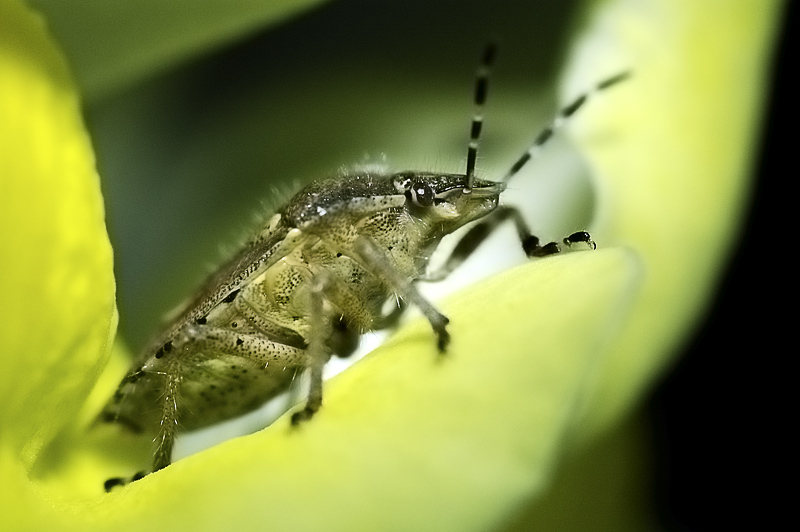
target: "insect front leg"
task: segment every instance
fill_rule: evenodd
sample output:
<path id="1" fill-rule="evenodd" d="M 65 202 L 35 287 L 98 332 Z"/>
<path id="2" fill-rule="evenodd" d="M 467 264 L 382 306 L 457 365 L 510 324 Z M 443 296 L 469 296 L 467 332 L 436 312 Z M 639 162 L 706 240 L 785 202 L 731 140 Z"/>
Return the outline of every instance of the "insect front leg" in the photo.
<path id="1" fill-rule="evenodd" d="M 371 272 L 382 279 L 388 287 L 403 299 L 417 306 L 430 323 L 438 339 L 437 346 L 440 352 L 444 352 L 450 340 L 450 336 L 446 329 L 449 319 L 438 311 L 432 304 L 423 297 L 409 279 L 402 274 L 389 260 L 382 249 L 371 238 L 361 235 L 355 241 L 355 248 L 360 257 Z"/>
<path id="2" fill-rule="evenodd" d="M 423 281 L 436 282 L 444 279 L 461 264 L 504 222 L 510 219 L 514 223 L 523 249 L 528 257 L 543 257 L 561 252 L 561 246 L 555 242 L 550 242 L 542 246 L 539 238 L 532 234 L 523 217 L 517 208 L 508 206 L 500 206 L 493 213 L 470 229 L 460 240 L 447 260 L 439 269 L 429 273 L 419 279 Z M 570 247 L 578 243 L 585 243 L 594 250 L 596 246 L 588 232 L 578 231 L 563 239 L 564 244 Z"/>

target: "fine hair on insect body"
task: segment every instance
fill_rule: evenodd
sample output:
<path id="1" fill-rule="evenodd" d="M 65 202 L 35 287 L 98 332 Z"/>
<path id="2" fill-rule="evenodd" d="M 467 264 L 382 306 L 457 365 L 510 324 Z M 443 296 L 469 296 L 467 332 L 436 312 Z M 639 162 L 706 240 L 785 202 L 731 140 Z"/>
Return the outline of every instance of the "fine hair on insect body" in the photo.
<path id="1" fill-rule="evenodd" d="M 367 168 L 311 183 L 288 200 L 231 259 L 209 277 L 141 353 L 98 418 L 154 437 L 155 447 L 151 468 L 130 478 L 111 478 L 104 484 L 107 491 L 170 465 L 176 433 L 202 428 L 249 412 L 289 389 L 298 374 L 307 371 L 311 386 L 304 406 L 290 416 L 294 426 L 310 420 L 322 405 L 322 368 L 332 356 L 350 356 L 363 333 L 391 326 L 407 304 L 417 307 L 432 327 L 438 352 L 445 354 L 449 343 L 448 318 L 420 293 L 415 282 L 443 280 L 481 245 L 496 228 L 508 220 L 514 224 L 522 248 L 528 257 L 543 257 L 580 244 L 591 250 L 597 247 L 587 231 L 577 231 L 556 242 L 542 243 L 530 230 L 518 209 L 499 203 L 506 185 L 552 136 L 554 132 L 594 94 L 627 78 L 626 72 L 606 79 L 564 107 L 498 182 L 477 175 L 476 164 L 491 66 L 495 57 L 496 47 L 491 43 L 483 50 L 474 88 L 474 114 L 471 122 L 465 172 L 456 174 L 427 171 L 391 171 Z M 429 271 L 429 258 L 444 237 L 472 223 L 442 265 Z M 384 303 L 396 299 L 405 303 L 387 314 Z"/>

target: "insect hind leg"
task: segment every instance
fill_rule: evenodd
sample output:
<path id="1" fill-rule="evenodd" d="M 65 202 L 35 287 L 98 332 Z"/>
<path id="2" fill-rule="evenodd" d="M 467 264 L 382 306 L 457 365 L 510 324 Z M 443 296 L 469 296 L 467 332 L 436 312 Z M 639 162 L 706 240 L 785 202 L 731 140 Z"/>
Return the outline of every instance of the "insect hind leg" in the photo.
<path id="1" fill-rule="evenodd" d="M 155 452 L 153 461 L 152 472 L 162 469 L 171 463 L 172 452 L 174 445 L 175 437 L 178 421 L 178 407 L 177 403 L 179 390 L 180 376 L 177 369 L 177 363 L 173 363 L 170 371 L 165 373 L 164 395 L 162 399 L 162 414 L 161 423 L 157 439 L 157 447 Z"/>
<path id="2" fill-rule="evenodd" d="M 177 397 L 180 381 L 180 377 L 175 364 L 171 364 L 168 371 L 161 373 L 165 380 L 162 399 L 162 411 L 160 428 L 156 439 L 157 445 L 151 470 L 138 472 L 131 477 L 116 477 L 110 478 L 104 482 L 104 488 L 107 493 L 118 486 L 125 485 L 143 478 L 148 474 L 164 468 L 170 464 L 174 445 L 178 419 Z"/>

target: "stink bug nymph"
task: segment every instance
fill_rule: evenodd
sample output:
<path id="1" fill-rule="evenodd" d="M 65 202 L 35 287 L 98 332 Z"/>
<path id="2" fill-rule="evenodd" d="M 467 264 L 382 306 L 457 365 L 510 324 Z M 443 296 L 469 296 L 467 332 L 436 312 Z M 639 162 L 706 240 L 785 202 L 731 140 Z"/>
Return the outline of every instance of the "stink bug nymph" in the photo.
<path id="1" fill-rule="evenodd" d="M 291 415 L 293 425 L 308 421 L 322 405 L 322 368 L 332 355 L 349 356 L 360 334 L 388 326 L 397 313 L 384 314 L 385 303 L 392 298 L 418 307 L 431 326 L 439 352 L 444 353 L 449 343 L 448 318 L 419 293 L 414 281 L 442 279 L 475 251 L 496 226 L 509 220 L 515 225 L 527 257 L 548 256 L 578 243 L 594 250 L 595 245 L 587 231 L 577 231 L 559 242 L 542 243 L 531 233 L 518 210 L 499 204 L 507 183 L 566 120 L 594 93 L 625 79 L 626 73 L 609 78 L 567 105 L 498 182 L 476 177 L 475 166 L 490 68 L 496 51 L 492 45 L 485 48 L 476 80 L 466 169 L 462 175 L 422 171 L 385 172 L 367 168 L 309 185 L 292 197 L 238 254 L 216 271 L 142 352 L 100 415 L 100 421 L 117 423 L 156 438 L 151 473 L 170 465 L 176 430 L 193 430 L 247 413 L 288 389 L 299 372 L 309 372 L 311 390 L 303 408 Z M 475 221 L 438 271 L 428 271 L 428 259 L 443 237 Z M 106 482 L 106 490 L 131 479 L 113 478 Z"/>

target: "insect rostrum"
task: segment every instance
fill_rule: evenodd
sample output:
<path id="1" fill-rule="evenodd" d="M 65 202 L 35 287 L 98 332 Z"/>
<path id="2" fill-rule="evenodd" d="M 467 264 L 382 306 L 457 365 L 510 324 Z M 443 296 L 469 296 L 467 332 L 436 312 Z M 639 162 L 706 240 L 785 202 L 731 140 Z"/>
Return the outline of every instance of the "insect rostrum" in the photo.
<path id="1" fill-rule="evenodd" d="M 414 281 L 442 279 L 457 266 L 502 222 L 512 220 L 527 256 L 542 256 L 560 251 L 559 243 L 542 244 L 531 234 L 518 211 L 499 203 L 507 184 L 474 177 L 474 165 L 482 118 L 477 112 L 473 121 L 466 173 L 457 174 L 411 171 L 395 173 L 368 168 L 311 184 L 292 197 L 236 256 L 211 276 L 160 334 L 145 348 L 101 414 L 101 419 L 155 436 L 156 448 L 150 473 L 170 464 L 176 431 L 196 429 L 249 412 L 287 389 L 300 372 L 310 372 L 310 394 L 303 409 L 292 414 L 293 425 L 311 418 L 322 404 L 322 368 L 332 355 L 348 356 L 361 333 L 386 327 L 395 314 L 383 315 L 386 300 L 398 298 L 419 308 L 432 327 L 440 353 L 445 351 L 449 342 L 448 319 L 419 293 Z M 439 271 L 428 271 L 428 260 L 444 236 L 476 220 Z M 484 55 L 477 82 L 475 102 L 480 112 L 486 92 L 487 72 L 494 53 L 490 46 Z M 595 247 L 588 233 L 579 231 L 562 240 L 567 247 L 580 242 Z M 505 178 L 511 178 L 543 141 L 533 143 Z M 106 490 L 128 481 L 117 477 L 106 482 Z M 574 103 L 561 118 L 574 113 Z M 558 127 L 558 119 L 548 130 Z"/>

